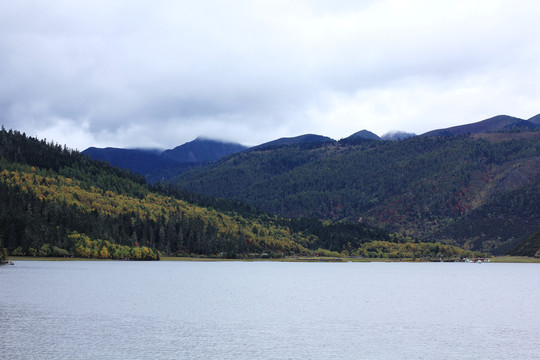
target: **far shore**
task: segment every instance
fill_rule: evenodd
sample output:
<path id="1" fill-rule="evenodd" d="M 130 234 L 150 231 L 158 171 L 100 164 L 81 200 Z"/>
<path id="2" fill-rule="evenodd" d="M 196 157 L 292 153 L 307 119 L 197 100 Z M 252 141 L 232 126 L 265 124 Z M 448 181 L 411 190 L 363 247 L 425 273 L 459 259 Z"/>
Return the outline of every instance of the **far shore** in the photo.
<path id="1" fill-rule="evenodd" d="M 403 259 L 364 258 L 350 258 L 308 257 L 288 257 L 271 259 L 269 258 L 257 258 L 235 259 L 196 257 L 175 257 L 163 256 L 159 261 L 193 261 L 204 262 L 227 261 L 246 261 L 244 262 L 261 261 L 288 262 L 377 262 L 438 262 L 438 261 Z M 9 256 L 7 260 L 18 261 L 132 261 L 130 260 L 97 259 L 89 258 L 61 257 L 42 257 L 20 256 Z M 516 256 L 498 256 L 489 258 L 490 263 L 540 263 L 540 258 Z M 441 262 L 454 262 L 451 260 L 444 260 Z"/>

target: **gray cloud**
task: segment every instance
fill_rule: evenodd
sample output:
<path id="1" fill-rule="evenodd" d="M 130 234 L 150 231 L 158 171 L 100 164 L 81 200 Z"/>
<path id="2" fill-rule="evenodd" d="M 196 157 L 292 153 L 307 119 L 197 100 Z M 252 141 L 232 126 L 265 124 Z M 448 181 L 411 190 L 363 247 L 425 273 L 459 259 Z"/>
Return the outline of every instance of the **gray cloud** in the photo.
<path id="1" fill-rule="evenodd" d="M 283 1 L 263 2 L 239 1 L 154 1 L 7 1 L 0 3 L 0 119 L 5 126 L 60 142 L 81 150 L 89 146 L 125 146 L 172 147 L 201 135 L 252 144 L 307 132 L 341 138 L 366 127 L 380 135 L 393 129 L 417 132 L 479 120 L 500 113 L 528 117 L 540 112 L 538 107 L 540 66 L 537 61 L 540 51 L 535 35 L 539 30 L 540 4 L 534 1 L 509 2 L 505 1 L 434 2 L 425 0 L 341 1 Z"/>

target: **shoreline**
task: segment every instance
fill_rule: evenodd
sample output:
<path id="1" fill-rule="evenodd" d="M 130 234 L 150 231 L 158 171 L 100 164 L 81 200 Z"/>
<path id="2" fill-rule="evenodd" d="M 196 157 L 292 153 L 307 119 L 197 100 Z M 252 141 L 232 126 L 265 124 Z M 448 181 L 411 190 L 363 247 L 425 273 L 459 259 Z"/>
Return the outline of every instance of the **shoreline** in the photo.
<path id="1" fill-rule="evenodd" d="M 371 262 L 403 262 L 416 263 L 439 262 L 439 261 L 400 259 L 366 258 L 335 258 L 313 257 L 303 257 L 293 258 L 291 257 L 271 259 L 265 258 L 241 259 L 202 258 L 190 257 L 163 257 L 159 260 L 125 260 L 103 259 L 62 257 L 42 257 L 20 256 L 9 256 L 8 260 L 15 261 L 181 261 L 190 262 L 194 261 L 205 262 L 222 262 L 241 261 L 245 262 L 268 261 L 277 262 L 326 263 L 337 263 L 360 262 L 370 263 Z M 490 263 L 540 263 L 540 258 L 513 256 L 499 256 L 490 258 Z M 463 261 L 443 260 L 442 262 L 461 262 Z"/>

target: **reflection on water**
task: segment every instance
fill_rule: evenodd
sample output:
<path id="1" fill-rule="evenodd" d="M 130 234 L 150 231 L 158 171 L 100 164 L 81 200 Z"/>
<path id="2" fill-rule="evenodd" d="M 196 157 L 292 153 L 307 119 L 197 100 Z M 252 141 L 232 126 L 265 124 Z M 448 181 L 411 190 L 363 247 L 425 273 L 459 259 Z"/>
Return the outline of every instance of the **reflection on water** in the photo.
<path id="1" fill-rule="evenodd" d="M 0 267 L 0 354 L 6 359 L 271 359 L 327 359 L 332 358 L 399 359 L 477 359 L 540 358 L 538 343 L 540 336 L 540 266 L 533 264 L 346 263 L 202 262 L 43 262 L 18 261 L 16 266 Z"/>

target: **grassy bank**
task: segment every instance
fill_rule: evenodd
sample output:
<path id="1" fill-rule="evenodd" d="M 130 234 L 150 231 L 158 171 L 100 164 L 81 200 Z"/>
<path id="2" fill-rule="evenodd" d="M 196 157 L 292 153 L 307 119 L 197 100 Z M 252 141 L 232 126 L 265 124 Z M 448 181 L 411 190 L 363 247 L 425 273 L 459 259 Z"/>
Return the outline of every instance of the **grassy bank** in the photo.
<path id="1" fill-rule="evenodd" d="M 289 257 L 272 259 L 262 258 L 230 259 L 197 257 L 169 257 L 163 256 L 160 261 L 195 261 L 204 262 L 227 261 L 264 261 L 287 262 L 429 262 L 409 259 L 392 259 L 370 258 L 347 258 L 325 257 Z M 7 260 L 20 261 L 125 261 L 123 260 L 97 259 L 90 258 L 60 257 L 40 257 L 18 256 L 9 256 Z M 495 263 L 540 263 L 540 259 L 531 257 L 511 256 L 490 257 L 490 262 Z"/>
<path id="2" fill-rule="evenodd" d="M 162 256 L 159 260 L 164 261 L 208 262 L 253 261 L 293 262 L 404 262 L 411 261 L 405 259 L 401 260 L 397 259 L 365 258 L 350 258 L 328 257 L 292 257 L 276 258 L 272 259 L 268 258 L 256 258 L 234 259 L 219 258 L 197 257 L 172 257 Z M 88 258 L 66 257 L 48 257 L 14 256 L 10 256 L 8 260 L 19 261 L 126 261 L 124 260 L 100 259 Z"/>
<path id="3" fill-rule="evenodd" d="M 498 257 L 489 258 L 491 262 L 500 263 L 540 263 L 540 258 L 527 257 L 519 256 L 500 256 Z"/>
<path id="4" fill-rule="evenodd" d="M 9 256 L 8 258 L 9 260 L 18 261 L 114 261 L 116 260 L 108 259 L 83 258 L 71 257 L 43 257 L 35 256 L 37 257 L 29 256 Z"/>
<path id="5" fill-rule="evenodd" d="M 202 261 L 206 262 L 219 261 L 263 261 L 286 262 L 431 262 L 427 260 L 399 259 L 369 258 L 349 258 L 345 257 L 341 258 L 337 257 L 288 257 L 272 259 L 264 258 L 229 259 L 217 258 L 178 257 L 170 257 L 162 256 L 160 261 Z M 491 257 L 489 262 L 498 263 L 540 263 L 540 259 L 528 257 L 510 256 Z"/>

